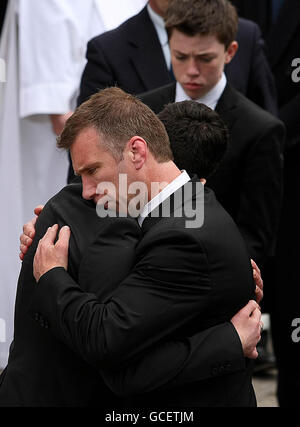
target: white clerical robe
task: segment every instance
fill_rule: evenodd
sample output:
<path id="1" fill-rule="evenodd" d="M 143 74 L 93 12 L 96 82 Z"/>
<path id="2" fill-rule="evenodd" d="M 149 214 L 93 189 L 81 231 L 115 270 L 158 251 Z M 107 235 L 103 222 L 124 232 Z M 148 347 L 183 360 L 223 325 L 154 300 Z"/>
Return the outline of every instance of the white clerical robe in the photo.
<path id="1" fill-rule="evenodd" d="M 48 114 L 63 114 L 74 109 L 82 72 L 86 63 L 85 54 L 88 40 L 105 31 L 113 28 L 142 9 L 147 0 L 10 0 L 0 44 L 0 58 L 6 61 L 6 83 L 0 82 L 0 194 L 1 200 L 0 221 L 2 228 L 0 245 L 0 368 L 6 365 L 9 345 L 13 336 L 13 314 L 17 279 L 20 268 L 18 257 L 19 238 L 23 224 L 32 218 L 34 206 L 44 203 L 66 184 L 68 161 L 66 153 L 58 150 L 55 145 L 56 141 Z"/>

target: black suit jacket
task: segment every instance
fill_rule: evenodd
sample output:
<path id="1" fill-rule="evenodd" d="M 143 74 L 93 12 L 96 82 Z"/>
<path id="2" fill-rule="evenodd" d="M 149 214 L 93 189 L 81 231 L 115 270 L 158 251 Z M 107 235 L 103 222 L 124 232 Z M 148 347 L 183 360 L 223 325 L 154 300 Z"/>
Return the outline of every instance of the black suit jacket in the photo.
<path id="1" fill-rule="evenodd" d="M 173 80 L 170 76 L 156 31 L 145 7 L 141 12 L 124 23 L 118 28 L 96 37 L 89 42 L 87 50 L 87 57 L 88 61 L 82 77 L 80 93 L 78 103 L 81 104 L 100 89 L 117 85 L 128 93 L 139 94 L 167 84 Z M 240 18 L 237 38 L 240 48 L 236 56 L 226 69 L 226 73 L 229 80 L 236 88 L 266 109 L 275 114 L 277 113 L 276 96 L 272 74 L 265 56 L 260 31 L 256 24 Z"/>
<path id="2" fill-rule="evenodd" d="M 97 217 L 94 205 L 81 199 L 81 185 L 73 185 L 66 188 L 48 202 L 38 220 L 35 239 L 24 259 L 18 285 L 15 309 L 14 338 L 10 351 L 8 364 L 0 379 L 0 406 L 84 406 L 96 404 L 100 394 L 104 405 L 117 405 L 117 399 L 105 385 L 99 373 L 75 354 L 66 346 L 54 338 L 47 325 L 37 314 L 36 319 L 43 328 L 42 330 L 29 314 L 28 309 L 37 285 L 33 276 L 33 257 L 39 240 L 50 226 L 56 223 L 62 226 L 68 224 L 72 231 L 68 271 L 73 278 L 80 281 L 83 288 L 100 296 L 104 299 L 109 296 L 112 288 L 103 286 L 98 288 L 98 274 L 106 278 L 106 282 L 112 285 L 116 278 L 117 283 L 125 277 L 133 264 L 136 244 L 140 236 L 140 231 L 134 221 L 128 219 L 117 221 L 103 221 Z M 115 257 L 119 258 L 118 269 L 115 268 Z M 101 272 L 96 268 L 102 259 Z"/>
<path id="3" fill-rule="evenodd" d="M 227 85 L 217 105 L 216 110 L 228 126 L 230 133 L 230 141 L 227 153 L 221 165 L 212 177 L 208 179 L 207 185 L 215 191 L 217 198 L 234 219 L 246 241 L 250 256 L 261 265 L 274 249 L 274 239 L 278 226 L 282 193 L 282 171 L 283 165 L 282 156 L 284 137 L 284 126 L 279 120 L 253 103 L 229 85 Z M 139 96 L 155 113 L 159 113 L 167 103 L 175 102 L 176 90 L 176 84 L 171 84 Z"/>
<path id="4" fill-rule="evenodd" d="M 23 262 L 16 299 L 14 340 L 10 352 L 8 364 L 0 378 L 0 406 L 98 406 L 103 409 L 116 408 L 135 403 L 125 401 L 125 397 L 148 392 L 155 389 L 190 383 L 197 379 L 202 381 L 214 377 L 222 376 L 229 372 L 237 372 L 245 370 L 245 362 L 238 337 L 231 323 L 219 324 L 190 338 L 174 341 L 158 342 L 159 337 L 153 337 L 153 343 L 148 343 L 145 354 L 134 353 L 135 359 L 129 359 L 128 365 L 120 370 L 120 364 L 127 354 L 123 354 L 112 369 L 99 372 L 99 366 L 93 367 L 85 360 L 62 342 L 56 339 L 52 333 L 51 326 L 38 311 L 34 314 L 34 319 L 30 316 L 29 307 L 36 292 L 43 288 L 36 284 L 32 272 L 32 263 L 37 243 L 48 227 L 57 222 L 60 226 L 68 224 L 72 231 L 69 253 L 68 279 L 79 281 L 83 291 L 90 292 L 102 301 L 109 301 L 114 289 L 129 273 L 136 260 L 135 247 L 141 236 L 141 231 L 136 221 L 128 219 L 99 219 L 96 214 L 94 204 L 83 200 L 81 196 L 81 185 L 72 185 L 64 189 L 48 202 L 38 220 L 35 240 Z M 105 385 L 103 376 L 110 389 Z M 117 393 L 122 399 L 117 398 Z"/>
<path id="5" fill-rule="evenodd" d="M 287 148 L 291 148 L 300 143 L 300 122 L 298 117 L 298 113 L 300 104 L 300 84 L 293 82 L 292 77 L 293 68 L 292 63 L 293 59 L 299 58 L 300 34 L 300 4 L 298 0 L 285 0 L 278 17 L 277 21 L 273 24 L 271 20 L 271 1 L 267 0 L 253 0 L 249 1 L 245 0 L 233 0 L 233 2 L 238 8 L 240 15 L 253 20 L 261 26 L 266 42 L 266 51 L 272 71 L 274 75 L 278 95 L 279 113 L 280 117 L 286 125 L 287 131 Z"/>
<path id="6" fill-rule="evenodd" d="M 47 321 L 52 332 L 92 364 L 99 367 L 121 366 L 138 353 L 147 351 L 147 347 L 170 338 L 176 340 L 194 333 L 199 329 L 204 330 L 226 322 L 253 297 L 254 285 L 249 258 L 242 238 L 231 218 L 216 200 L 212 191 L 206 188 L 204 196 L 204 225 L 198 228 L 187 228 L 187 205 L 191 206 L 201 194 L 202 184 L 197 180 L 184 186 L 189 198 L 183 208 L 181 202 L 171 203 L 170 216 L 146 218 L 142 227 L 143 237 L 136 250 L 137 260 L 134 268 L 106 303 L 102 303 L 92 294 L 83 293 L 80 288 L 63 268 L 52 269 L 40 279 L 31 308 L 35 312 L 39 312 Z M 256 402 L 251 383 L 251 363 L 246 362 L 246 369 L 234 374 L 230 359 L 226 364 L 223 359 L 222 369 L 214 368 L 206 381 L 197 382 L 197 370 L 189 372 L 191 384 L 179 387 L 176 376 L 173 384 L 167 391 L 148 393 L 140 398 L 136 395 L 133 402 L 138 407 L 155 405 L 160 407 L 175 406 L 254 406 Z M 219 343 L 215 338 L 210 348 L 202 346 L 202 357 L 215 360 Z M 227 333 L 221 340 L 227 352 L 231 345 L 242 356 L 241 343 L 229 341 Z M 145 379 L 156 377 L 157 373 L 144 371 Z M 216 375 L 221 372 L 228 374 L 220 379 Z M 99 287 L 105 285 L 99 276 Z M 166 369 L 171 360 L 165 359 Z"/>

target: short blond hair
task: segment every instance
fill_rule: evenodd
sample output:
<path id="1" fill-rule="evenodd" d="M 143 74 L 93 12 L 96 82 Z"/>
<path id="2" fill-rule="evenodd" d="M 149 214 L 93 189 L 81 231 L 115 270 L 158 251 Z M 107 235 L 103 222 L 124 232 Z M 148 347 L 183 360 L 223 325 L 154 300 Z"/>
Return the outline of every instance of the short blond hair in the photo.
<path id="1" fill-rule="evenodd" d="M 57 142 L 57 147 L 69 150 L 80 132 L 84 129 L 89 128 L 94 128 L 102 138 L 104 147 L 113 155 L 116 160 L 121 161 L 126 142 L 134 136 L 140 136 L 147 142 L 149 150 L 157 161 L 161 163 L 173 160 L 173 156 L 171 151 L 169 138 L 164 126 L 152 110 L 135 97 L 116 87 L 112 87 L 100 91 L 94 95 L 87 101 L 78 107 L 74 113 L 68 120 L 62 133 Z"/>

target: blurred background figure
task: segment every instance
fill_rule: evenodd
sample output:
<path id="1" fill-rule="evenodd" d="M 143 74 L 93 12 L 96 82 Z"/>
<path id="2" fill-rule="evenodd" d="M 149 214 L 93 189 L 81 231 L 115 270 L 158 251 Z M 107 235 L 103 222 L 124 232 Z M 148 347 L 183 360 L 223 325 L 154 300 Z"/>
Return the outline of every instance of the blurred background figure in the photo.
<path id="1" fill-rule="evenodd" d="M 274 348 L 278 367 L 278 396 L 280 407 L 293 407 L 298 406 L 298 397 L 300 393 L 300 372 L 299 368 L 300 352 L 300 345 L 292 340 L 292 324 L 293 320 L 300 317 L 299 312 L 300 291 L 298 266 L 299 262 L 299 252 L 300 228 L 299 224 L 300 212 L 299 194 L 298 185 L 300 181 L 300 122 L 299 118 L 300 102 L 300 72 L 299 67 L 300 59 L 300 2 L 296 0 L 233 0 L 241 16 L 251 19 L 257 22 L 262 29 L 266 42 L 267 54 L 275 79 L 278 94 L 279 114 L 287 129 L 287 138 L 284 156 L 285 163 L 283 208 L 279 232 L 276 256 L 265 276 L 265 302 L 271 315 L 271 322 Z M 282 299 L 285 289 L 289 296 L 282 305 Z"/>
<path id="2" fill-rule="evenodd" d="M 139 11 L 146 4 L 145 0 L 63 0 L 48 0 L 43 2 L 34 0 L 9 0 L 1 37 L 0 54 L 6 65 L 6 82 L 0 82 L 0 148 L 1 210 L 0 219 L 5 228 L 0 245 L 0 269 L 1 273 L 0 290 L 0 319 L 4 319 L 6 326 L 6 342 L 0 342 L 0 367 L 7 363 L 8 343 L 12 341 L 13 313 L 13 305 L 15 298 L 16 282 L 20 267 L 17 257 L 20 231 L 23 224 L 31 218 L 34 207 L 38 204 L 45 202 L 67 183 L 68 159 L 66 155 L 56 149 L 56 137 L 61 131 L 66 120 L 75 108 L 80 78 L 85 65 L 86 46 L 89 39 L 116 26 Z"/>

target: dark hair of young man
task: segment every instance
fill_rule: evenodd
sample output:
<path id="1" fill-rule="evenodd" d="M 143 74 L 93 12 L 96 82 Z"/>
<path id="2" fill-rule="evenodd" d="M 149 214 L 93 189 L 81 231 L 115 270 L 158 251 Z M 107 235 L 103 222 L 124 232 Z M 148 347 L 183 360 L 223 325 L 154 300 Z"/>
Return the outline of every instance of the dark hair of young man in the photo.
<path id="1" fill-rule="evenodd" d="M 202 36 L 215 35 L 219 42 L 225 45 L 226 50 L 235 39 L 238 27 L 238 15 L 234 6 L 227 0 L 170 0 L 168 9 L 165 18 L 165 26 L 170 38 L 174 29 L 189 36 L 202 35 Z"/>
<path id="2" fill-rule="evenodd" d="M 217 113 L 203 104 L 192 101 L 185 101 L 167 105 L 158 115 L 159 119 L 163 122 L 169 136 L 170 141 L 175 163 L 180 169 L 185 170 L 190 174 L 197 174 L 199 178 L 207 178 L 215 172 L 222 160 L 226 152 L 229 138 L 229 133 L 227 127 Z"/>

